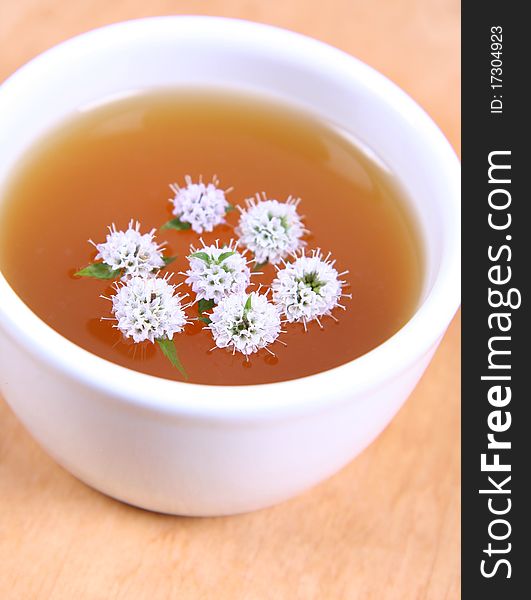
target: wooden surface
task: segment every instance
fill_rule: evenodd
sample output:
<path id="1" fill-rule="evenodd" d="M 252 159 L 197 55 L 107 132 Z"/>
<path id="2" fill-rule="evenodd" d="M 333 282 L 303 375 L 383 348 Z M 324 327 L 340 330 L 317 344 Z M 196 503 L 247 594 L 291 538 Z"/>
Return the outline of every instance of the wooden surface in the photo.
<path id="1" fill-rule="evenodd" d="M 95 599 L 344 600 L 395 600 L 459 598 L 459 557 L 459 399 L 460 333 L 458 317 L 453 323 L 425 377 L 392 424 L 376 442 L 342 472 L 306 494 L 273 509 L 233 518 L 191 519 L 162 516 L 127 507 L 88 488 L 57 466 L 30 438 L 0 398 L 0 599 Z M 246 18 L 283 26 L 320 38 L 360 57 L 405 88 L 435 119 L 457 150 L 459 143 L 459 0 L 187 0 L 0 0 L 0 81 L 34 55 L 57 42 L 88 29 L 119 20 L 157 14 L 202 13 Z"/>

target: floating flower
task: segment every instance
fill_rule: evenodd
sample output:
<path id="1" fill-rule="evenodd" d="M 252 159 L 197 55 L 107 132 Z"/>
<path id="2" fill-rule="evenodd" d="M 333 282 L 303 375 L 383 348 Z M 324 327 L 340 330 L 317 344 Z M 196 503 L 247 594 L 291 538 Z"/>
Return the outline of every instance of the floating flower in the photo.
<path id="1" fill-rule="evenodd" d="M 176 196 L 169 201 L 173 203 L 173 214 L 177 216 L 176 222 L 171 220 L 165 228 L 183 229 L 189 226 L 196 232 L 200 234 L 204 231 L 211 232 L 215 226 L 225 222 L 225 214 L 230 209 L 230 205 L 226 199 L 225 195 L 230 190 L 223 190 L 218 187 L 219 181 L 215 176 L 211 183 L 205 184 L 200 178 L 198 183 L 193 183 L 192 179 L 188 174 L 185 178 L 186 186 L 180 187 L 177 183 L 169 185 Z"/>
<path id="2" fill-rule="evenodd" d="M 342 288 L 346 282 L 339 279 L 348 271 L 339 274 L 334 267 L 335 261 L 330 261 L 330 252 L 324 259 L 320 250 L 313 250 L 310 256 L 306 256 L 304 252 L 291 263 L 284 263 L 284 268 L 278 269 L 276 277 L 272 283 L 273 302 L 280 307 L 288 322 L 294 322 L 303 321 L 305 328 L 308 322 L 315 320 L 321 325 L 319 317 L 330 314 L 335 307 L 346 308 L 338 302 L 343 295 Z"/>
<path id="3" fill-rule="evenodd" d="M 221 348 L 232 347 L 233 355 L 237 351 L 247 356 L 263 348 L 271 352 L 266 347 L 277 339 L 281 331 L 281 321 L 279 311 L 276 306 L 269 302 L 265 295 L 261 295 L 257 292 L 251 292 L 250 294 L 242 293 L 232 295 L 222 299 L 218 305 L 213 308 L 208 327 L 211 331 L 217 347 Z"/>
<path id="4" fill-rule="evenodd" d="M 140 234 L 140 223 L 131 220 L 126 231 L 117 230 L 114 224 L 109 228 L 109 233 L 106 238 L 106 242 L 98 244 L 92 243 L 98 251 L 96 260 L 101 259 L 109 268 L 111 272 L 116 271 L 125 279 L 136 276 L 150 276 L 165 265 L 162 254 L 162 246 L 154 241 L 154 234 L 156 230 L 152 229 L 149 233 Z"/>
<path id="5" fill-rule="evenodd" d="M 175 293 L 176 286 L 169 283 L 168 278 L 153 277 L 147 278 L 135 276 L 124 282 L 115 284 L 116 294 L 111 297 L 112 305 L 112 311 L 117 322 L 115 326 L 127 338 L 132 338 L 136 343 L 146 341 L 154 342 L 163 339 L 172 340 L 174 334 L 181 332 L 188 321 L 186 317 L 182 303 L 184 296 Z"/>
<path id="6" fill-rule="evenodd" d="M 204 245 L 198 250 L 191 246 L 191 253 L 188 258 L 191 269 L 183 274 L 187 275 L 186 283 L 190 285 L 198 300 L 211 300 L 216 303 L 230 294 L 238 294 L 243 293 L 249 284 L 251 274 L 246 260 L 242 254 L 237 251 L 237 245 L 231 240 L 229 244 L 219 247 L 218 243 L 208 246 Z"/>
<path id="7" fill-rule="evenodd" d="M 237 232 L 243 245 L 254 253 L 256 264 L 268 263 L 277 264 L 282 259 L 300 249 L 305 243 L 300 239 L 306 231 L 297 212 L 297 208 L 300 200 L 290 197 L 283 203 L 273 199 L 269 199 L 264 195 L 246 200 L 246 209 L 238 207 L 241 213 Z"/>

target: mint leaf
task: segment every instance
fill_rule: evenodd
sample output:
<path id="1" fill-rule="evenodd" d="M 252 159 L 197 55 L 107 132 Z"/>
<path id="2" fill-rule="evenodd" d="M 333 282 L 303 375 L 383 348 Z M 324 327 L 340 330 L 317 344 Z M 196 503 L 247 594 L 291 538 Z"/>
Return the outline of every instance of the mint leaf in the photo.
<path id="1" fill-rule="evenodd" d="M 245 304 L 244 308 L 244 312 L 245 312 L 249 311 L 252 307 L 252 297 L 253 296 L 249 295 Z"/>
<path id="2" fill-rule="evenodd" d="M 236 207 L 233 205 L 229 203 L 225 210 L 226 213 L 232 212 L 232 211 L 236 210 Z"/>
<path id="3" fill-rule="evenodd" d="M 93 263 L 75 273 L 76 276 L 107 280 L 119 278 L 121 275 L 121 269 L 113 270 L 108 264 L 104 263 Z"/>
<path id="4" fill-rule="evenodd" d="M 198 310 L 199 314 L 203 314 L 202 313 L 211 309 L 215 306 L 215 304 L 214 300 L 210 300 L 200 299 L 198 302 Z"/>
<path id="5" fill-rule="evenodd" d="M 222 262 L 229 257 L 235 254 L 237 252 L 233 251 L 229 251 L 222 253 L 217 260 L 218 264 Z"/>
<path id="6" fill-rule="evenodd" d="M 168 359 L 174 367 L 176 367 L 186 380 L 189 378 L 178 356 L 174 341 L 167 338 L 157 338 L 156 341 L 163 353 Z"/>
<path id="7" fill-rule="evenodd" d="M 264 261 L 266 262 L 258 263 L 255 262 L 255 263 L 252 269 L 253 272 L 259 271 L 260 270 L 269 263 L 267 262 L 269 261 Z"/>
<path id="8" fill-rule="evenodd" d="M 172 263 L 172 262 L 176 260 L 177 256 L 165 256 L 167 257 L 162 257 L 165 267 L 166 266 Z"/>
<path id="9" fill-rule="evenodd" d="M 183 230 L 187 230 L 191 228 L 191 224 L 186 222 L 182 222 L 179 217 L 171 220 L 165 223 L 161 228 L 163 230 L 167 229 L 180 231 Z"/>
<path id="10" fill-rule="evenodd" d="M 200 251 L 194 253 L 189 256 L 189 258 L 197 258 L 203 260 L 205 263 L 210 264 L 211 260 L 210 256 L 205 252 Z"/>
<path id="11" fill-rule="evenodd" d="M 210 318 L 206 317 L 199 317 L 199 320 L 208 325 L 208 324 L 212 323 L 211 322 Z"/>

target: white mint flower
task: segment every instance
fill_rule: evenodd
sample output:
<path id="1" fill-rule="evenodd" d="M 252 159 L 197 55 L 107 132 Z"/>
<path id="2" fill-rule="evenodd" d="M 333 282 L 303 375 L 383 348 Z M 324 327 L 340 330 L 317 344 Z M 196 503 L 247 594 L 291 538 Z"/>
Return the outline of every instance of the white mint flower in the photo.
<path id="1" fill-rule="evenodd" d="M 338 274 L 334 266 L 335 261 L 330 261 L 330 253 L 324 259 L 320 250 L 313 250 L 310 256 L 306 256 L 304 252 L 291 263 L 285 263 L 283 268 L 278 269 L 277 274 L 271 285 L 274 303 L 280 307 L 288 322 L 294 322 L 303 321 L 305 328 L 308 322 L 316 320 L 321 327 L 319 317 L 326 315 L 332 316 L 331 312 L 335 307 L 346 308 L 340 303 L 340 298 L 347 295 L 342 293 L 342 287 L 347 283 L 339 278 L 349 271 Z"/>
<path id="2" fill-rule="evenodd" d="M 219 181 L 215 176 L 211 183 L 205 184 L 200 178 L 198 183 L 194 183 L 188 174 L 185 178 L 186 185 L 182 188 L 177 183 L 169 185 L 176 196 L 169 201 L 173 203 L 173 214 L 177 216 L 182 223 L 189 223 L 194 231 L 200 234 L 204 231 L 211 232 L 215 226 L 225 222 L 225 215 L 230 205 L 225 196 L 230 190 L 223 190 L 218 187 Z"/>
<path id="3" fill-rule="evenodd" d="M 300 239 L 306 231 L 297 212 L 297 208 L 300 200 L 290 197 L 283 203 L 273 199 L 269 199 L 264 195 L 246 200 L 246 209 L 238 207 L 241 213 L 239 223 L 236 230 L 243 245 L 252 251 L 258 264 L 269 262 L 276 265 L 282 259 L 300 249 L 305 243 Z"/>
<path id="4" fill-rule="evenodd" d="M 162 256 L 162 246 L 154 241 L 154 234 L 156 230 L 152 229 L 149 233 L 140 234 L 140 223 L 131 220 L 126 231 L 117 230 L 114 224 L 109 228 L 109 232 L 104 243 L 96 244 L 91 241 L 98 251 L 96 260 L 100 259 L 114 270 L 121 270 L 123 279 L 135 276 L 147 276 L 152 274 L 163 267 L 165 263 Z"/>
<path id="5" fill-rule="evenodd" d="M 186 317 L 182 303 L 184 296 L 175 293 L 176 286 L 169 283 L 167 278 L 152 277 L 148 278 L 138 277 L 133 277 L 126 282 L 115 284 L 116 294 L 110 298 L 112 302 L 112 311 L 117 322 L 115 326 L 127 338 L 133 338 L 134 342 L 142 342 L 148 340 L 152 342 L 164 338 L 171 340 L 174 334 L 181 332 L 188 321 Z"/>
<path id="6" fill-rule="evenodd" d="M 203 243 L 203 247 L 196 249 L 192 246 L 189 258 L 190 270 L 183 274 L 187 275 L 186 283 L 190 285 L 198 300 L 212 300 L 217 303 L 230 294 L 239 294 L 244 292 L 250 282 L 251 272 L 243 255 L 237 251 L 237 245 L 231 240 L 229 244 L 219 247 L 218 243 L 208 246 Z"/>
<path id="7" fill-rule="evenodd" d="M 249 294 L 245 293 L 235 294 L 222 299 L 218 305 L 213 308 L 208 327 L 211 331 L 217 347 L 222 348 L 232 348 L 233 354 L 237 351 L 247 356 L 263 348 L 274 354 L 266 347 L 277 339 L 281 331 L 281 321 L 279 311 L 276 306 L 269 302 L 265 295 L 261 295 L 256 291 Z"/>

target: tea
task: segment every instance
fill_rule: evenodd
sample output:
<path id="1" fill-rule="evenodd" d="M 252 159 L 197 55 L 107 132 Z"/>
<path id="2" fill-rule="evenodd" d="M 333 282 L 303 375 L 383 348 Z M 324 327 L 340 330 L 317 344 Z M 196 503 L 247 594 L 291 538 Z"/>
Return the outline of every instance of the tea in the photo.
<path id="1" fill-rule="evenodd" d="M 407 209 L 407 202 L 392 175 L 335 126 L 297 108 L 266 98 L 239 92 L 200 89 L 194 90 L 162 90 L 143 93 L 83 109 L 42 138 L 27 154 L 4 191 L 0 223 L 0 266 L 12 288 L 39 317 L 72 342 L 109 361 L 152 375 L 178 380 L 182 379 L 152 343 L 132 344 L 100 316 L 110 316 L 110 304 L 99 296 L 111 294 L 109 281 L 76 278 L 74 274 L 93 257 L 86 240 L 102 241 L 111 222 L 124 229 L 132 218 L 140 220 L 145 231 L 157 228 L 157 240 L 166 243 L 165 252 L 178 257 L 166 270 L 175 272 L 172 282 L 182 281 L 190 246 L 199 238 L 192 230 L 176 231 L 158 229 L 172 217 L 169 185 L 189 174 L 193 179 L 219 177 L 223 185 L 234 189 L 227 197 L 232 204 L 243 206 L 244 200 L 263 190 L 271 198 L 301 197 L 300 210 L 309 233 L 304 237 L 309 247 L 331 251 L 340 271 L 347 270 L 352 299 L 346 300 L 346 311 L 334 311 L 337 321 L 325 317 L 322 330 L 316 322 L 289 324 L 281 338 L 286 346 L 275 344 L 274 356 L 262 350 L 249 358 L 216 348 L 202 321 L 194 320 L 174 341 L 192 383 L 231 385 L 267 383 L 297 378 L 333 368 L 366 353 L 395 333 L 412 315 L 419 297 L 421 282 L 421 257 L 413 220 Z M 203 235 L 204 243 L 226 242 L 235 237 L 238 210 L 227 214 L 226 223 Z M 254 281 L 267 286 L 275 276 L 275 268 L 268 264 Z M 196 307 L 189 308 L 190 317 L 197 316 Z"/>

